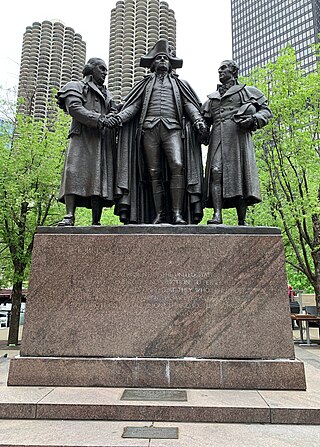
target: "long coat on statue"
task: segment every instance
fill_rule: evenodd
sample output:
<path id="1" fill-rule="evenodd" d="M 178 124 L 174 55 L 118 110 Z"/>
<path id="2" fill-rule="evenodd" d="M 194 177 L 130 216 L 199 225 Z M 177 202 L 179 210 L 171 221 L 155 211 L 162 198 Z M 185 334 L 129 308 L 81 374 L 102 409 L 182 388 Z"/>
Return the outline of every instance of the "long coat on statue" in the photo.
<path id="1" fill-rule="evenodd" d="M 99 128 L 99 117 L 112 111 L 117 112 L 116 106 L 109 91 L 103 86 L 100 90 L 89 75 L 81 81 L 72 81 L 67 83 L 57 94 L 58 103 L 61 108 L 72 116 L 72 120 L 68 136 L 69 143 L 66 155 L 59 195 L 59 201 L 64 202 L 64 196 L 73 193 L 76 197 L 76 206 L 91 207 L 90 196 L 97 196 L 103 199 L 103 206 L 112 206 L 114 199 L 114 179 L 115 131 L 113 130 Z"/>
<path id="2" fill-rule="evenodd" d="M 237 123 L 235 117 L 243 108 L 245 114 L 249 106 L 253 107 L 254 115 L 257 119 L 258 129 L 267 124 L 272 115 L 267 105 L 265 96 L 257 88 L 246 86 L 242 84 L 236 84 L 227 90 L 221 98 L 219 90 L 207 96 L 209 99 L 202 105 L 202 113 L 208 124 L 212 124 L 210 135 L 204 185 L 204 200 L 207 207 L 212 207 L 210 192 L 210 180 L 211 170 L 217 151 L 221 149 L 222 161 L 222 186 L 223 208 L 236 207 L 237 201 L 240 197 L 245 199 L 247 206 L 261 201 L 258 172 L 251 132 L 243 129 Z"/>
<path id="3" fill-rule="evenodd" d="M 120 128 L 119 135 L 117 158 L 117 172 L 115 194 L 119 200 L 116 207 L 116 213 L 120 214 L 121 210 L 125 209 L 129 211 L 129 223 L 152 223 L 156 215 L 154 208 L 149 176 L 143 158 L 141 145 L 143 136 L 143 123 L 145 119 L 155 79 L 155 74 L 150 74 L 136 84 L 125 100 L 121 112 L 128 110 L 138 101 L 140 105 L 138 113 L 127 123 Z M 194 92 L 186 82 L 181 80 L 174 74 L 169 75 L 173 90 L 176 106 L 178 119 L 180 124 L 184 150 L 183 158 L 185 183 L 185 201 L 182 214 L 188 223 L 198 223 L 201 219 L 203 214 L 202 197 L 203 172 L 200 140 L 188 117 L 185 113 L 182 99 L 191 103 L 197 108 L 197 115 L 201 117 L 199 100 Z M 164 185 L 167 190 L 166 200 L 168 209 L 170 209 L 169 178 L 168 168 L 164 156 L 162 162 L 162 169 Z"/>

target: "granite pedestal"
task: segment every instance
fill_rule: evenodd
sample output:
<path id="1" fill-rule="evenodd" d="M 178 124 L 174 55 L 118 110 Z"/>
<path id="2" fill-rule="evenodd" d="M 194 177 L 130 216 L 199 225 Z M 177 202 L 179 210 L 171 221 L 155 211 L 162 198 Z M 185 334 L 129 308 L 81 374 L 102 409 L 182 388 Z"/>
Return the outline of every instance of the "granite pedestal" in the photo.
<path id="1" fill-rule="evenodd" d="M 184 388 L 305 389 L 304 365 L 294 359 L 283 244 L 280 232 L 277 228 L 258 227 L 191 226 L 130 226 L 58 228 L 40 227 L 35 237 L 25 324 L 20 356 L 11 362 L 8 385 L 142 387 Z"/>

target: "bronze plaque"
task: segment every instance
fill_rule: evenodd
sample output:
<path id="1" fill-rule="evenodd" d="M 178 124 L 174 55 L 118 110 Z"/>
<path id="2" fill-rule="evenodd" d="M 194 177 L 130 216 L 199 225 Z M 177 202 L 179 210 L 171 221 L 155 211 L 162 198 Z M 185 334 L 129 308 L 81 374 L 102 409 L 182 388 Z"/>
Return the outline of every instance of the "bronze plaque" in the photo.
<path id="1" fill-rule="evenodd" d="M 187 394 L 186 390 L 147 389 L 125 389 L 121 397 L 121 400 L 140 401 L 187 401 Z"/>
<path id="2" fill-rule="evenodd" d="M 178 428 L 174 427 L 125 427 L 122 436 L 123 438 L 158 439 L 178 439 Z"/>

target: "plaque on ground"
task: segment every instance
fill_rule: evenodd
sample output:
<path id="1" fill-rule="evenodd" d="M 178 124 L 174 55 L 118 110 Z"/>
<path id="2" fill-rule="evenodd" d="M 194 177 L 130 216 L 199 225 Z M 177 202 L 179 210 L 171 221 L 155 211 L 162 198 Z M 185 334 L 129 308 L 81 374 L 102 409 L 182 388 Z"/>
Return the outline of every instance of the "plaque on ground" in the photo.
<path id="1" fill-rule="evenodd" d="M 174 427 L 125 427 L 122 437 L 125 438 L 148 439 L 178 439 L 178 428 Z"/>
<path id="2" fill-rule="evenodd" d="M 121 400 L 140 401 L 187 401 L 187 392 L 184 390 L 151 389 L 125 389 L 121 397 Z"/>

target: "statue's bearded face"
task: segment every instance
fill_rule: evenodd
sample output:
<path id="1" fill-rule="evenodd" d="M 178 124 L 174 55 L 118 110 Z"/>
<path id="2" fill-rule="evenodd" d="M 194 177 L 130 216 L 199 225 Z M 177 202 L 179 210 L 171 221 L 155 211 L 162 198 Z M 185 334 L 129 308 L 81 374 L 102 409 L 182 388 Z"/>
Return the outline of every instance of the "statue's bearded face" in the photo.
<path id="1" fill-rule="evenodd" d="M 168 56 L 164 54 L 158 54 L 154 60 L 154 66 L 155 72 L 160 72 L 169 71 L 170 64 Z"/>

